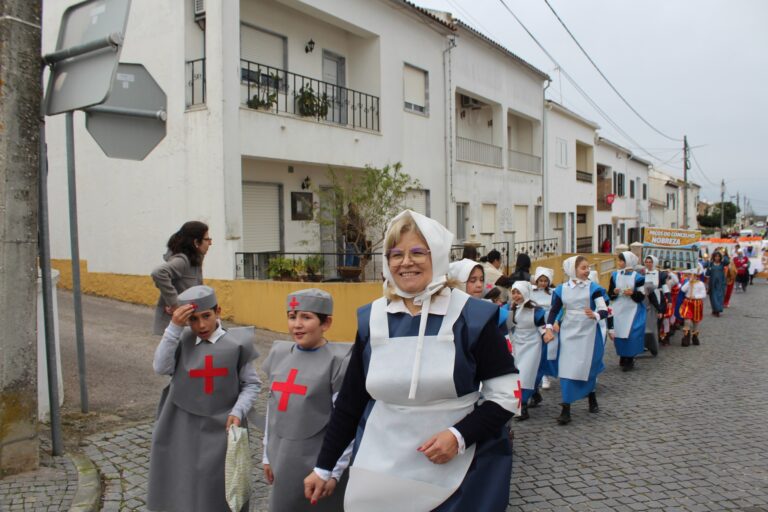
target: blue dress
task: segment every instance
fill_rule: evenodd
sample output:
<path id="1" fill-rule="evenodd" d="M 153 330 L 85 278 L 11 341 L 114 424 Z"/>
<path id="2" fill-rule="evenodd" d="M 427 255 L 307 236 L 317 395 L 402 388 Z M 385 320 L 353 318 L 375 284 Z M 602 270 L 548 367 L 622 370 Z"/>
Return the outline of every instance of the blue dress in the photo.
<path id="1" fill-rule="evenodd" d="M 568 404 L 585 397 L 595 390 L 598 375 L 604 370 L 603 356 L 604 348 L 602 333 L 597 321 L 589 319 L 593 324 L 594 333 L 589 340 L 579 340 L 582 347 L 570 354 L 574 340 L 569 339 L 570 322 L 582 321 L 583 309 L 587 304 L 593 311 L 597 310 L 597 301 L 603 298 L 603 289 L 595 283 L 590 282 L 588 289 L 584 289 L 582 295 L 588 294 L 588 302 L 583 299 L 576 301 L 572 300 L 573 292 L 564 288 L 570 284 L 558 285 L 554 293 L 547 323 L 552 324 L 564 308 L 565 314 L 562 319 L 559 340 L 558 366 L 563 404 Z M 571 359 L 579 359 L 589 361 L 589 368 L 582 368 L 583 379 L 572 378 L 566 375 L 565 368 L 571 364 Z M 607 310 L 597 311 L 601 320 L 607 317 Z"/>
<path id="2" fill-rule="evenodd" d="M 722 263 L 718 264 L 714 263 L 709 263 L 706 270 L 706 275 L 709 280 L 709 297 L 713 313 L 719 313 L 723 311 L 724 307 L 724 299 L 726 286 L 725 271 L 725 267 Z"/>
<path id="3" fill-rule="evenodd" d="M 634 293 L 629 297 L 623 297 L 616 291 L 618 279 L 625 276 L 632 271 L 619 270 L 612 273 L 608 295 L 613 298 L 614 310 L 614 325 L 616 332 L 614 343 L 617 355 L 621 357 L 635 357 L 644 351 L 646 312 L 643 302 L 645 297 L 642 291 L 645 283 L 644 277 L 635 271 L 634 280 Z M 636 305 L 631 319 L 620 317 L 617 313 L 620 305 L 617 301 L 632 300 Z M 619 334 L 621 332 L 623 322 L 629 322 L 629 335 L 621 338 Z"/>

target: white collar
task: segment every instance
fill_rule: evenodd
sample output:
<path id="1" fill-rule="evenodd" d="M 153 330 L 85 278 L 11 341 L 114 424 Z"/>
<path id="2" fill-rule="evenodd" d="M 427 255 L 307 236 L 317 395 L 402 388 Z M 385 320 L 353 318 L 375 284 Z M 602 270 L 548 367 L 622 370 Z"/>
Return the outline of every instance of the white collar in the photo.
<path id="1" fill-rule="evenodd" d="M 440 292 L 433 294 L 429 310 L 429 314 L 434 314 L 444 316 L 447 312 L 450 296 L 450 288 L 445 287 Z M 414 314 L 409 311 L 405 304 L 405 300 L 402 299 L 398 300 L 393 300 L 388 303 L 386 309 L 387 313 L 407 313 L 411 316 L 415 316 L 420 315 L 420 311 Z"/>
<path id="2" fill-rule="evenodd" d="M 569 279 L 569 280 L 566 285 L 570 288 L 583 287 L 587 285 L 588 285 L 589 281 L 588 281 Z"/>
<path id="3" fill-rule="evenodd" d="M 226 332 L 222 327 L 220 321 L 217 325 L 217 328 L 209 338 L 208 340 L 211 344 L 215 344 Z M 199 337 L 196 337 L 195 346 L 199 345 L 204 340 Z"/>

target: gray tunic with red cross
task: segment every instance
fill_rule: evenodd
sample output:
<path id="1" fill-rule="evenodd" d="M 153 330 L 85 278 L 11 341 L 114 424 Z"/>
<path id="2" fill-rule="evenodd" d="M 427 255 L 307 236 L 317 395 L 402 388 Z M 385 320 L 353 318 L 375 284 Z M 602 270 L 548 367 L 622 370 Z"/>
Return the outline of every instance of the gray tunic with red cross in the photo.
<path id="1" fill-rule="evenodd" d="M 169 385 L 163 392 L 152 437 L 148 497 L 148 509 L 153 510 L 195 512 L 223 512 L 230 511 L 225 499 L 224 464 L 227 443 L 226 420 L 240 393 L 240 375 L 243 368 L 257 357 L 252 341 L 254 335 L 253 328 L 231 328 L 213 344 L 204 341 L 195 346 L 196 337 L 187 327 L 182 334 L 176 354 L 176 369 Z"/>
<path id="2" fill-rule="evenodd" d="M 328 343 L 314 350 L 300 350 L 295 342 L 275 341 L 263 367 L 269 381 L 267 440 L 266 452 L 274 475 L 274 481 L 270 495 L 270 512 L 331 511 L 342 511 L 346 477 L 342 478 L 331 497 L 320 500 L 313 506 L 304 496 L 303 480 L 314 468 L 333 407 L 333 394 L 340 390 L 352 345 L 347 343 Z"/>

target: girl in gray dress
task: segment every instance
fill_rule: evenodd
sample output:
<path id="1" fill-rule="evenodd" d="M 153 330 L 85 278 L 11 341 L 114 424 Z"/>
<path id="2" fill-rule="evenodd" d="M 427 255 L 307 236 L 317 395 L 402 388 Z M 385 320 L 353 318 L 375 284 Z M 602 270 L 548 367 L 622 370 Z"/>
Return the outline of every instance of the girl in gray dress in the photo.
<path id="1" fill-rule="evenodd" d="M 160 291 L 160 296 L 156 305 L 153 332 L 157 335 L 162 335 L 171 318 L 172 313 L 178 305 L 178 294 L 193 286 L 203 284 L 202 266 L 204 258 L 212 242 L 207 224 L 199 221 L 188 221 L 170 237 L 167 243 L 168 252 L 164 255 L 165 262 L 154 269 L 151 275 L 155 285 Z"/>

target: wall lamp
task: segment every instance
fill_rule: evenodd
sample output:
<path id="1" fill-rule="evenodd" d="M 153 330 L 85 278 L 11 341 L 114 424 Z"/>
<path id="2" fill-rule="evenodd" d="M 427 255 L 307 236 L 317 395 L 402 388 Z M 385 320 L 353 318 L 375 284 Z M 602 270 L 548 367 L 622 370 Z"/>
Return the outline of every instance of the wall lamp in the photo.
<path id="1" fill-rule="evenodd" d="M 315 44 L 315 42 L 311 39 L 310 39 L 305 46 L 305 53 L 310 53 L 314 50 Z"/>

